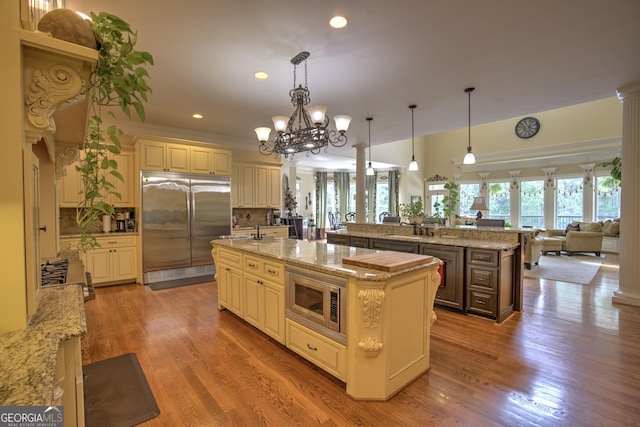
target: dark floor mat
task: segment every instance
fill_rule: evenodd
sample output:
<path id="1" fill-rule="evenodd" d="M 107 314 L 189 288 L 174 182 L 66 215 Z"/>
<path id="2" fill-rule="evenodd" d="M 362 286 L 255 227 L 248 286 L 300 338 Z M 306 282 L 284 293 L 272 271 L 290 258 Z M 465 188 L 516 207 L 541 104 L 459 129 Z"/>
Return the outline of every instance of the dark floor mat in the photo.
<path id="1" fill-rule="evenodd" d="M 200 284 L 213 281 L 213 275 L 209 275 L 205 276 L 202 276 L 185 278 L 167 281 L 157 282 L 147 284 L 154 291 L 172 288 L 176 287 L 185 286 L 196 284 Z"/>
<path id="2" fill-rule="evenodd" d="M 87 426 L 131 427 L 158 416 L 160 411 L 134 352 L 119 356 L 83 366 L 85 405 L 85 422 Z"/>

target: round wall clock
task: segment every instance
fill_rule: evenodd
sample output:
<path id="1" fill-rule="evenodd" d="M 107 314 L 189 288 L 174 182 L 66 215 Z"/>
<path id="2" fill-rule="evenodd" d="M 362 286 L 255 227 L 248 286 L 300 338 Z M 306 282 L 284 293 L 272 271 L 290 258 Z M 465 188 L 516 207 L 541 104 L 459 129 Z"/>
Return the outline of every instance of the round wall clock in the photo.
<path id="1" fill-rule="evenodd" d="M 525 139 L 530 138 L 536 135 L 540 129 L 540 124 L 539 120 L 533 117 L 525 117 L 519 121 L 516 125 L 515 130 L 516 135 L 521 138 Z"/>

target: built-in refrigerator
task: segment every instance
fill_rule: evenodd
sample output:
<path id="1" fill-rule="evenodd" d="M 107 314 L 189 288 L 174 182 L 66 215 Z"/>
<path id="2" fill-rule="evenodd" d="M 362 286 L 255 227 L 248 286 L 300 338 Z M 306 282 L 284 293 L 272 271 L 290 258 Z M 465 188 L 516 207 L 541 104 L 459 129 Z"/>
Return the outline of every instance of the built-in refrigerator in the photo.
<path id="1" fill-rule="evenodd" d="M 161 172 L 148 172 L 144 171 L 141 180 L 142 210 L 141 224 L 144 283 L 146 284 L 187 279 L 203 276 L 211 276 L 211 281 L 215 271 L 211 254 L 211 240 L 231 233 L 231 213 L 230 178 L 222 176 L 211 177 Z"/>

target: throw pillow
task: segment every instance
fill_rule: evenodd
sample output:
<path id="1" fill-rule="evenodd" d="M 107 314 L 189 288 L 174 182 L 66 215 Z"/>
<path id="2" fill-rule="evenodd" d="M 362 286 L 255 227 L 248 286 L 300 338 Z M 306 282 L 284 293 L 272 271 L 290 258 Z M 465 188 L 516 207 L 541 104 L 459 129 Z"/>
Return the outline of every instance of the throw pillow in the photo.
<path id="1" fill-rule="evenodd" d="M 610 237 L 618 237 L 619 235 L 619 222 L 612 222 L 607 228 L 605 232 L 605 236 Z"/>
<path id="2" fill-rule="evenodd" d="M 567 225 L 567 226 L 563 235 L 566 236 L 568 232 L 573 231 L 580 231 L 580 227 L 579 224 L 574 225 L 572 224 Z"/>

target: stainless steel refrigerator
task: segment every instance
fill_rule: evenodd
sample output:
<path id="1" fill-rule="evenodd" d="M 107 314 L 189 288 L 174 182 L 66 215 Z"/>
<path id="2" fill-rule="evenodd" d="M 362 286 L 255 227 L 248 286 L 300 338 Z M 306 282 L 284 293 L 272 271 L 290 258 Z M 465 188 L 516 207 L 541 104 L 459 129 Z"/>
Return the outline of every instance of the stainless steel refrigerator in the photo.
<path id="1" fill-rule="evenodd" d="M 142 209 L 141 224 L 144 280 L 145 284 L 187 279 L 195 277 L 213 275 L 214 269 L 210 241 L 224 235 L 231 234 L 231 213 L 230 178 L 222 176 L 211 177 L 161 172 L 143 172 L 141 181 Z"/>

